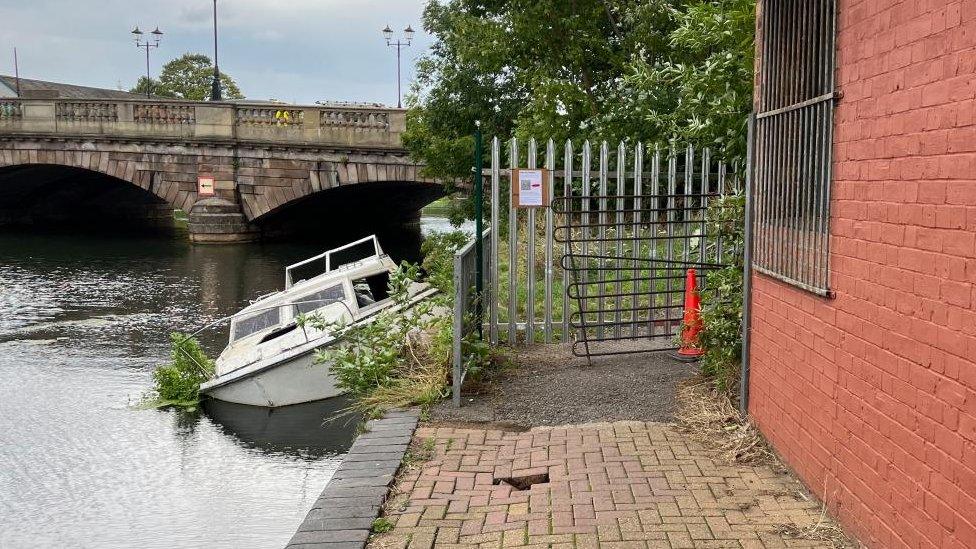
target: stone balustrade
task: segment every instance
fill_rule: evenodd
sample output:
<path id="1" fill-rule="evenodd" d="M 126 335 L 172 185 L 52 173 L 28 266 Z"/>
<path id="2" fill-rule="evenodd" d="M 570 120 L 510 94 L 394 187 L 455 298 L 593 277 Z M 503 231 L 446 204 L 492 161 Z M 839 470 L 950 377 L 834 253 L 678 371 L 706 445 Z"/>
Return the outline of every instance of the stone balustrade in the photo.
<path id="1" fill-rule="evenodd" d="M 118 105 L 114 103 L 95 101 L 59 101 L 55 103 L 55 114 L 56 120 L 66 122 L 116 122 L 119 120 L 118 111 Z"/>
<path id="2" fill-rule="evenodd" d="M 21 119 L 22 115 L 21 101 L 15 100 L 0 99 L 0 120 L 12 120 Z"/>
<path id="3" fill-rule="evenodd" d="M 284 145 L 395 148 L 401 148 L 400 136 L 405 126 L 405 110 L 368 106 L 298 106 L 269 103 L 215 103 L 174 101 L 35 99 L 2 99 L 0 103 L 0 137 L 7 135 L 58 137 L 69 139 L 94 137 L 155 140 L 174 139 L 189 141 L 235 141 Z"/>
<path id="4" fill-rule="evenodd" d="M 323 112 L 320 118 L 320 125 L 324 127 L 349 127 L 366 128 L 382 130 L 388 129 L 390 124 L 389 112 L 381 112 L 358 110 L 350 110 L 346 109 L 340 110 L 331 109 Z"/>
<path id="5" fill-rule="evenodd" d="M 300 109 L 294 109 L 266 107 L 239 107 L 236 109 L 237 123 L 241 125 L 258 126 L 296 126 L 303 125 L 304 119 L 304 110 Z"/>
<path id="6" fill-rule="evenodd" d="M 152 104 L 138 104 L 133 106 L 133 121 L 140 124 L 195 124 L 195 107 L 186 105 Z"/>

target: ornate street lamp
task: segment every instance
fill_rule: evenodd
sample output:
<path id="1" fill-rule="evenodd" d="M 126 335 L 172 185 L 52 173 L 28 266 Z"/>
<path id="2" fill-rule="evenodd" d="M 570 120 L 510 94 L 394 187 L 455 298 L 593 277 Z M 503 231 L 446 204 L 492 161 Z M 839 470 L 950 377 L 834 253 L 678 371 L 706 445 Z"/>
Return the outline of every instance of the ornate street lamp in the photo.
<path id="1" fill-rule="evenodd" d="M 222 101 L 222 93 L 220 80 L 220 76 L 217 57 L 218 53 L 217 40 L 217 0 L 213 0 L 213 18 L 214 40 L 214 70 L 211 94 L 211 101 Z"/>
<path id="2" fill-rule="evenodd" d="M 410 46 L 415 31 L 408 25 L 403 31 L 403 39 L 393 40 L 394 33 L 390 28 L 388 24 L 382 31 L 388 47 L 395 47 L 397 54 L 397 86 L 398 102 L 397 107 L 402 109 L 401 76 L 401 48 Z"/>
<path id="3" fill-rule="evenodd" d="M 131 33 L 134 37 L 135 43 L 138 48 L 144 48 L 146 52 L 146 76 L 147 80 L 146 87 L 146 94 L 147 98 L 151 98 L 152 85 L 150 67 L 150 48 L 158 48 L 163 32 L 159 30 L 157 26 L 154 30 L 150 32 L 152 36 L 143 41 L 142 37 L 144 33 L 137 26 Z"/>

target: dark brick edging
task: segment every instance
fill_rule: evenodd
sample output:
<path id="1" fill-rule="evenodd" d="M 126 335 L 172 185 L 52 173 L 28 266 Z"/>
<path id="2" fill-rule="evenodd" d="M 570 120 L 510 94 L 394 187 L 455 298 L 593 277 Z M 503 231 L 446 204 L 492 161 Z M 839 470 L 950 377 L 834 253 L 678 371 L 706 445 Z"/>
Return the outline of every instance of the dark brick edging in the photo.
<path id="1" fill-rule="evenodd" d="M 325 488 L 288 544 L 286 549 L 362 549 L 365 545 L 375 519 L 379 513 L 418 423 L 418 412 L 414 410 L 388 411 L 383 419 L 369 421 L 366 425 L 367 431 L 357 438 L 337 471 Z"/>

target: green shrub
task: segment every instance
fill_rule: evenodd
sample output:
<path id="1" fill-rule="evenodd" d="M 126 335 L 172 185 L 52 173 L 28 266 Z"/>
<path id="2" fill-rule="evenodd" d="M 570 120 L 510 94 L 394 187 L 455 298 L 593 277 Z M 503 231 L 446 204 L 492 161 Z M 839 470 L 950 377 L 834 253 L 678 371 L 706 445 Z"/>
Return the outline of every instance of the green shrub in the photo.
<path id="1" fill-rule="evenodd" d="M 706 214 L 709 233 L 719 235 L 723 245 L 722 262 L 728 264 L 725 268 L 707 272 L 706 277 L 706 286 L 710 291 L 703 294 L 702 311 L 703 329 L 700 336 L 705 353 L 700 365 L 702 374 L 715 382 L 719 389 L 730 390 L 737 384 L 741 358 L 741 335 L 743 300 L 743 257 L 745 198 L 743 194 L 733 194 L 712 201 Z"/>
<path id="2" fill-rule="evenodd" d="M 159 367 L 153 372 L 154 388 L 154 404 L 158 406 L 174 405 L 194 408 L 199 402 L 199 390 L 200 384 L 212 378 L 215 371 L 214 363 L 206 356 L 197 340 L 179 332 L 172 332 L 170 336 L 171 344 L 170 363 Z"/>
<path id="3" fill-rule="evenodd" d="M 408 336 L 413 332 L 425 330 L 432 321 L 431 314 L 433 303 L 423 302 L 405 310 L 385 309 L 376 315 L 370 323 L 355 325 L 340 322 L 324 322 L 319 316 L 313 315 L 298 320 L 300 324 L 308 323 L 320 329 L 331 331 L 342 343 L 316 351 L 315 363 L 328 363 L 340 389 L 359 397 L 365 396 L 377 388 L 388 386 L 393 382 L 397 369 L 410 342 Z M 395 304 L 405 308 L 410 299 L 409 290 L 410 284 L 419 277 L 419 268 L 415 265 L 405 262 L 390 276 L 389 293 Z"/>
<path id="4" fill-rule="evenodd" d="M 422 266 L 426 274 L 425 281 L 439 290 L 443 301 L 447 304 L 453 300 L 453 269 L 454 255 L 468 240 L 468 235 L 461 231 L 452 231 L 452 232 L 433 234 L 426 237 L 421 248 L 424 258 Z"/>

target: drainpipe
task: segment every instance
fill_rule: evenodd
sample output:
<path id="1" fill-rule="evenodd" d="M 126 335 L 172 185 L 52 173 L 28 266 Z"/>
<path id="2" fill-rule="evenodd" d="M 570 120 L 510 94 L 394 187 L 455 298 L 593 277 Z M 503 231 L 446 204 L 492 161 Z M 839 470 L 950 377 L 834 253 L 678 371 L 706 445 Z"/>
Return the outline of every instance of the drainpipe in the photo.
<path id="1" fill-rule="evenodd" d="M 742 417 L 748 417 L 750 361 L 751 303 L 752 288 L 751 277 L 752 271 L 753 233 L 753 191 L 752 187 L 754 170 L 753 162 L 754 154 L 754 140 L 755 112 L 749 115 L 747 130 L 747 148 L 745 182 L 745 208 L 743 264 L 743 309 L 741 333 L 742 348 L 741 355 L 740 390 L 739 407 Z"/>

